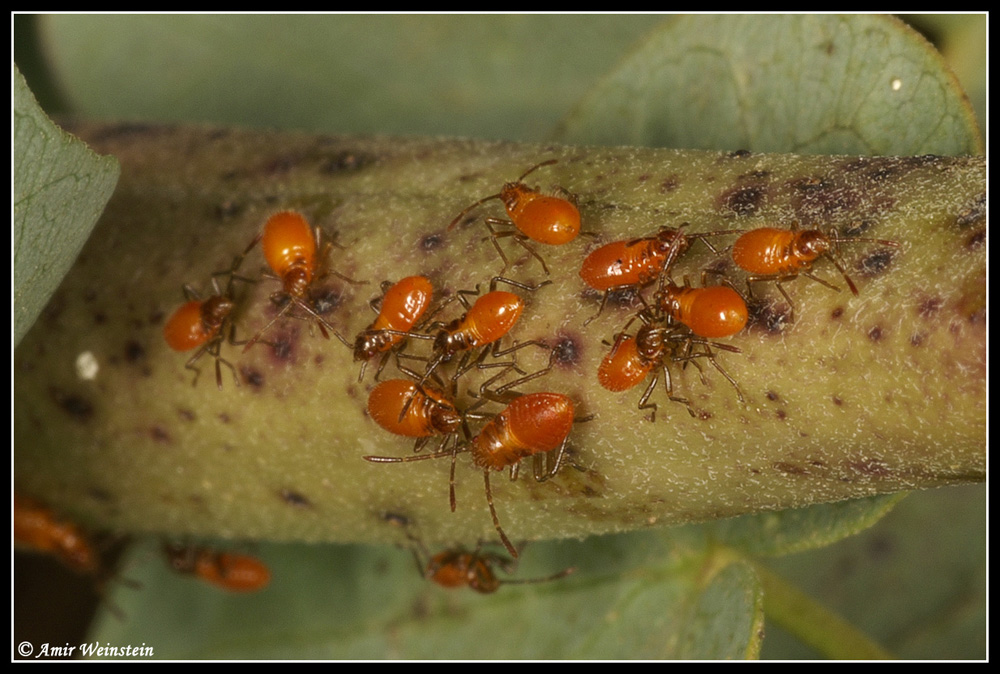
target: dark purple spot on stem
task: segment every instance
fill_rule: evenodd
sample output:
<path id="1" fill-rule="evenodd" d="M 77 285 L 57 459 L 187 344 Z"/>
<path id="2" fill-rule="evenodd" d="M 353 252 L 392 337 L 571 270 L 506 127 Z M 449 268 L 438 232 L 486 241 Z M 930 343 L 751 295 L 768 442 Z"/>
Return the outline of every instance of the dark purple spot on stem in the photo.
<path id="1" fill-rule="evenodd" d="M 555 361 L 559 366 L 570 367 L 578 365 L 581 357 L 581 345 L 577 338 L 566 335 L 560 337 L 553 350 Z"/>
<path id="2" fill-rule="evenodd" d="M 892 253 L 887 250 L 881 250 L 868 255 L 859 262 L 858 267 L 859 272 L 864 275 L 870 277 L 875 276 L 883 272 L 890 264 L 892 260 Z"/>
<path id="3" fill-rule="evenodd" d="M 244 382 L 256 391 L 258 391 L 263 387 L 265 379 L 263 375 L 260 371 L 253 368 L 246 367 L 242 367 L 241 372 Z"/>
<path id="4" fill-rule="evenodd" d="M 57 406 L 59 407 L 73 419 L 78 422 L 83 423 L 88 422 L 94 414 L 94 410 L 93 406 L 89 401 L 82 397 L 74 394 L 68 394 L 58 389 L 52 388 L 50 393 Z"/>
<path id="5" fill-rule="evenodd" d="M 442 247 L 445 242 L 445 236 L 440 233 L 433 233 L 422 237 L 419 243 L 419 247 L 423 250 L 429 252 Z"/>
<path id="6" fill-rule="evenodd" d="M 279 491 L 280 498 L 287 504 L 294 507 L 306 509 L 310 509 L 314 507 L 309 499 L 300 493 L 289 489 L 283 489 Z"/>

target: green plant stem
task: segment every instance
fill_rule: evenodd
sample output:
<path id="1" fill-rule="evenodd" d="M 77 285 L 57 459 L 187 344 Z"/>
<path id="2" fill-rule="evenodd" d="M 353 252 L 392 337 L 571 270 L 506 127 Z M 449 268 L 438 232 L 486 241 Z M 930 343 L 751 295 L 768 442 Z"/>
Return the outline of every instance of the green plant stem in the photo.
<path id="1" fill-rule="evenodd" d="M 759 563 L 755 568 L 764 587 L 764 606 L 765 616 L 826 657 L 841 660 L 868 660 L 895 659 L 892 654 L 845 620 Z"/>
<path id="2" fill-rule="evenodd" d="M 378 428 L 366 411 L 374 367 L 361 383 L 351 349 L 319 336 L 307 321 L 279 321 L 253 349 L 222 345 L 242 384 L 223 367 L 224 391 L 217 390 L 208 356 L 196 387 L 184 355 L 167 348 L 162 324 L 181 302 L 184 283 L 206 290 L 212 273 L 228 267 L 277 210 L 298 209 L 339 244 L 331 250 L 331 270 L 368 284 L 358 287 L 330 274 L 315 290 L 328 306 L 330 325 L 349 338 L 369 326 L 381 282 L 419 273 L 430 278 L 438 299 L 487 283 L 502 268 L 481 217 L 503 215 L 502 205 L 490 201 L 449 230 L 454 215 L 542 160 L 559 159 L 529 176 L 541 188 L 563 187 L 577 195 L 586 235 L 562 246 L 538 246 L 553 274 L 506 238 L 496 240 L 512 259 L 507 275 L 530 285 L 553 282 L 525 295 L 526 309 L 509 338 L 558 346 L 559 363 L 522 392 L 555 391 L 571 397 L 581 418 L 570 435 L 571 463 L 549 482 L 536 483 L 525 466 L 516 484 L 496 473 L 491 488 L 499 517 L 511 539 L 567 538 L 677 524 L 985 479 L 985 163 L 982 158 L 832 157 L 615 148 L 559 147 L 430 138 L 329 137 L 222 129 L 94 126 L 76 131 L 123 162 L 120 186 L 75 266 L 15 354 L 15 480 L 21 489 L 97 526 L 121 530 L 276 540 L 374 542 L 397 538 L 384 513 L 415 520 L 430 544 L 495 538 L 481 474 L 462 453 L 456 469 L 457 512 L 448 508 L 448 460 L 376 466 L 361 457 L 412 455 L 412 442 Z M 800 277 L 784 284 L 795 307 L 794 322 L 774 284 L 757 283 L 751 322 L 715 358 L 742 390 L 745 402 L 715 367 L 672 367 L 674 395 L 690 399 L 693 411 L 667 400 L 661 383 L 652 394 L 658 413 L 636 409 L 646 383 L 621 394 L 602 389 L 596 374 L 614 336 L 635 315 L 638 303 L 612 302 L 594 322 L 601 294 L 587 289 L 578 272 L 587 253 L 606 243 L 643 237 L 687 222 L 689 233 L 713 232 L 721 249 L 743 229 L 800 222 L 899 242 L 898 248 L 860 241 L 839 246 L 860 296 Z M 261 282 L 240 284 L 235 320 L 241 338 L 257 334 L 274 315 L 274 280 L 258 277 L 264 258 L 254 248 L 241 269 Z M 696 240 L 671 273 L 696 278 L 709 265 L 745 288 L 745 274 Z M 485 375 L 474 371 L 459 381 L 457 406 L 467 407 Z M 518 352 L 518 366 L 531 373 L 549 362 L 540 348 Z M 816 275 L 844 288 L 843 280 L 828 259 L 818 262 Z M 429 357 L 431 344 L 421 339 L 407 353 Z M 458 317 L 455 303 L 440 312 L 443 322 Z M 391 363 L 382 379 L 399 376 Z"/>

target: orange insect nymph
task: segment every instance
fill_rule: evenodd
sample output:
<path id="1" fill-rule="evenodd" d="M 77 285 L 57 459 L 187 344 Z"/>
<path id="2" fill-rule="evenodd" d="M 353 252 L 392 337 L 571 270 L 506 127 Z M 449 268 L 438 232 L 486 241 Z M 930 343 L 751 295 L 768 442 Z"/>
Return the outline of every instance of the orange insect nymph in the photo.
<path id="1" fill-rule="evenodd" d="M 606 355 L 598 369 L 598 378 L 601 385 L 606 389 L 613 392 L 622 392 L 630 389 L 642 382 L 659 362 L 658 358 L 648 359 L 641 354 L 638 348 L 636 340 L 633 336 L 624 334 L 619 336 L 611 352 Z"/>
<path id="2" fill-rule="evenodd" d="M 192 385 L 196 384 L 200 371 L 194 364 L 206 353 L 215 358 L 217 386 L 222 389 L 221 365 L 225 364 L 232 371 L 236 385 L 241 385 L 232 364 L 221 357 L 222 342 L 227 339 L 230 344 L 241 344 L 235 338 L 235 327 L 233 323 L 233 315 L 236 305 L 233 286 L 235 280 L 253 282 L 236 274 L 245 257 L 258 241 L 259 237 L 253 240 L 243 253 L 234 258 L 228 270 L 214 273 L 211 282 L 215 294 L 203 300 L 191 286 L 183 286 L 184 295 L 189 300 L 177 309 L 165 322 L 163 330 L 164 338 L 170 348 L 180 352 L 198 349 L 184 366 L 196 373 Z M 224 289 L 219 288 L 217 276 L 229 276 Z"/>
<path id="3" fill-rule="evenodd" d="M 671 269 L 681 255 L 689 249 L 693 241 L 700 240 L 715 253 L 719 252 L 708 242 L 708 237 L 737 233 L 733 231 L 722 230 L 688 235 L 682 231 L 689 223 L 683 223 L 676 228 L 661 227 L 656 236 L 613 242 L 591 251 L 582 264 L 579 274 L 589 287 L 604 293 L 598 313 L 586 321 L 585 326 L 602 313 L 610 291 L 615 289 L 633 287 L 637 289 L 669 276 Z"/>
<path id="4" fill-rule="evenodd" d="M 504 184 L 499 193 L 482 198 L 459 213 L 449 225 L 449 231 L 467 214 L 480 205 L 493 199 L 502 200 L 511 222 L 491 217 L 485 219 L 494 246 L 505 263 L 504 270 L 510 265 L 497 241 L 499 237 L 510 236 L 541 263 L 545 273 L 549 273 L 546 263 L 534 249 L 526 243 L 526 239 L 549 245 L 564 245 L 575 239 L 580 232 L 581 218 L 573 196 L 569 199 L 546 195 L 522 182 L 525 177 L 540 167 L 555 164 L 558 160 L 552 159 L 535 165 L 522 174 L 516 181 Z M 514 225 L 517 231 L 496 231 L 494 225 Z"/>
<path id="5" fill-rule="evenodd" d="M 298 307 L 308 316 L 315 319 L 322 335 L 327 339 L 331 332 L 344 344 L 353 349 L 352 344 L 336 331 L 315 309 L 310 302 L 309 291 L 315 282 L 328 275 L 327 260 L 329 253 L 330 243 L 321 246 L 322 232 L 318 227 L 312 227 L 303 215 L 294 211 L 284 211 L 272 215 L 265 224 L 260 240 L 263 253 L 268 266 L 281 282 L 283 291 L 272 295 L 272 301 L 285 301 L 284 305 L 271 321 L 246 343 L 244 352 L 250 349 L 275 322 L 290 311 L 293 305 Z M 342 275 L 336 274 L 351 283 L 358 283 Z"/>
<path id="6" fill-rule="evenodd" d="M 88 536 L 75 524 L 57 517 L 52 510 L 31 499 L 21 496 L 15 491 L 13 498 L 13 537 L 15 545 L 21 545 L 36 551 L 54 555 L 67 567 L 80 574 L 97 574 L 99 565 L 99 558 Z"/>
<path id="7" fill-rule="evenodd" d="M 843 276 L 851 291 L 857 297 L 858 289 L 835 254 L 836 244 L 851 242 L 871 242 L 898 248 L 897 242 L 870 238 L 840 237 L 817 229 L 799 230 L 796 222 L 791 229 L 764 227 L 748 231 L 735 242 L 732 251 L 733 260 L 739 267 L 748 272 L 747 283 L 749 290 L 753 282 L 774 280 L 779 290 L 792 307 L 792 302 L 781 284 L 800 275 L 806 276 L 829 288 L 839 291 L 837 287 L 810 272 L 814 262 L 823 256 L 829 259 Z"/>
<path id="8" fill-rule="evenodd" d="M 574 422 L 574 405 L 568 397 L 555 393 L 534 393 L 518 397 L 482 427 L 480 433 L 462 446 L 429 454 L 405 457 L 365 456 L 365 460 L 376 463 L 407 463 L 413 461 L 448 457 L 452 459 L 451 501 L 454 511 L 454 463 L 457 453 L 465 451 L 472 453 L 474 465 L 483 469 L 486 495 L 494 525 L 504 545 L 513 556 L 517 557 L 518 553 L 502 529 L 493 501 L 489 475 L 491 470 L 502 470 L 509 467 L 512 480 L 516 479 L 521 459 L 533 457 L 535 479 L 540 482 L 547 480 L 557 473 L 565 455 L 568 438 Z M 547 470 L 543 470 L 543 456 L 550 458 L 553 451 L 554 459 L 545 463 Z"/>
<path id="9" fill-rule="evenodd" d="M 462 418 L 452 402 L 440 391 L 427 387 L 419 387 L 413 382 L 397 379 L 382 382 L 372 390 L 368 402 L 368 413 L 376 423 L 389 432 L 407 437 L 424 438 L 436 435 L 448 435 L 458 432 Z M 401 420 L 400 414 L 408 400 L 409 405 Z"/>
<path id="10" fill-rule="evenodd" d="M 316 234 L 304 216 L 295 211 L 285 211 L 273 215 L 265 224 L 261 245 L 268 266 L 281 280 L 285 292 L 292 297 L 302 298 L 318 270 Z"/>
<path id="11" fill-rule="evenodd" d="M 371 326 L 357 336 L 354 346 L 354 360 L 363 362 L 359 382 L 363 377 L 367 361 L 379 353 L 387 353 L 406 338 L 407 334 L 425 313 L 430 304 L 432 296 L 432 287 L 430 281 L 422 276 L 411 276 L 403 279 L 394 284 L 385 291 L 378 316 Z M 384 357 L 378 371 L 386 361 Z"/>
<path id="12" fill-rule="evenodd" d="M 221 552 L 199 547 L 168 545 L 164 545 L 164 552 L 172 568 L 179 573 L 193 575 L 210 584 L 230 592 L 239 593 L 257 592 L 266 588 L 270 584 L 271 574 L 269 568 L 257 558 L 247 555 Z"/>
<path id="13" fill-rule="evenodd" d="M 475 465 L 484 469 L 484 480 L 487 499 L 494 525 L 505 547 L 515 558 L 519 554 L 502 529 L 493 501 L 489 475 L 491 470 L 501 471 L 509 466 L 512 480 L 516 479 L 521 459 L 533 456 L 536 481 L 545 481 L 557 473 L 564 457 L 568 437 L 574 423 L 574 405 L 567 396 L 556 393 L 533 393 L 517 398 L 485 425 L 472 441 L 470 450 Z M 546 473 L 541 471 L 540 457 L 552 451 L 556 452 L 553 466 Z"/>
<path id="14" fill-rule="evenodd" d="M 714 286 L 695 288 L 668 283 L 657 295 L 657 302 L 660 311 L 689 327 L 694 334 L 706 338 L 718 338 L 730 336 L 739 332 L 744 328 L 748 320 L 748 310 L 745 301 L 739 293 L 727 286 Z"/>
<path id="15" fill-rule="evenodd" d="M 422 571 L 424 577 L 444 588 L 454 588 L 467 587 L 479 593 L 489 594 L 497 591 L 501 585 L 518 584 L 528 584 L 553 581 L 569 575 L 575 571 L 574 566 L 544 578 L 501 580 L 494 571 L 494 566 L 498 566 L 509 575 L 513 570 L 513 560 L 498 554 L 476 551 L 472 553 L 459 549 L 440 552 L 429 559 Z M 418 567 L 422 566 L 418 556 Z"/>
<path id="16" fill-rule="evenodd" d="M 574 417 L 574 405 L 567 396 L 556 393 L 537 393 L 524 395 L 516 399 L 481 429 L 480 433 L 473 439 L 471 451 L 475 466 L 499 471 L 516 464 L 524 458 L 560 448 L 572 429 Z"/>
<path id="17" fill-rule="evenodd" d="M 466 313 L 443 328 L 435 338 L 434 347 L 435 351 L 450 357 L 458 352 L 492 344 L 508 333 L 516 323 L 524 308 L 524 302 L 518 295 L 504 291 L 492 291 L 480 297 Z"/>

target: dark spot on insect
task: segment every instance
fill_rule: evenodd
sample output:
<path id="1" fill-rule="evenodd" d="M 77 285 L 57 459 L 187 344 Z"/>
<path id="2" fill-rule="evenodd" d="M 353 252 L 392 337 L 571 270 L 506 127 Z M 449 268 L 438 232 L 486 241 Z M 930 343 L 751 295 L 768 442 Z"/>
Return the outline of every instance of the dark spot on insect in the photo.
<path id="1" fill-rule="evenodd" d="M 916 333 L 911 336 L 910 340 L 910 344 L 915 347 L 921 346 L 926 336 L 922 333 Z"/>
<path id="2" fill-rule="evenodd" d="M 712 413 L 706 410 L 700 410 L 697 417 L 701 420 L 708 420 L 713 417 Z"/>
<path id="3" fill-rule="evenodd" d="M 931 318 L 940 310 L 943 305 L 943 300 L 939 297 L 934 297 L 923 300 L 918 307 L 918 315 L 922 318 L 927 319 Z"/>
<path id="4" fill-rule="evenodd" d="M 93 288 L 89 288 L 83 292 L 82 297 L 83 300 L 88 303 L 94 301 L 98 296 L 97 292 Z"/>
<path id="5" fill-rule="evenodd" d="M 781 472 L 792 475 L 807 475 L 808 473 L 807 469 L 799 465 L 787 462 L 773 462 L 772 467 Z"/>
<path id="6" fill-rule="evenodd" d="M 287 489 L 281 489 L 278 494 L 281 499 L 287 504 L 294 507 L 306 509 L 310 509 L 314 507 L 310 500 L 303 495 L 293 490 Z"/>
<path id="7" fill-rule="evenodd" d="M 239 214 L 242 209 L 241 205 L 235 201 L 230 199 L 215 205 L 214 214 L 217 219 L 224 220 L 230 219 Z"/>
<path id="8" fill-rule="evenodd" d="M 792 315 L 791 307 L 782 302 L 753 299 L 748 304 L 748 324 L 756 327 L 770 334 L 780 334 L 789 323 Z"/>
<path id="9" fill-rule="evenodd" d="M 105 313 L 101 312 L 95 312 L 93 316 L 94 324 L 97 325 L 104 325 L 107 321 L 107 317 Z"/>
<path id="10" fill-rule="evenodd" d="M 833 395 L 831 399 L 832 399 L 833 404 L 837 406 L 841 406 L 843 405 L 843 401 L 839 396 L 835 395 Z"/>
<path id="11" fill-rule="evenodd" d="M 72 394 L 68 394 L 56 388 L 50 388 L 50 394 L 53 398 L 57 406 L 67 413 L 71 418 L 80 423 L 84 423 L 90 420 L 94 413 L 94 409 L 91 403 L 82 397 Z"/>
<path id="12" fill-rule="evenodd" d="M 641 183 L 643 183 L 649 180 L 651 176 L 647 173 L 648 174 L 643 174 L 639 176 L 638 175 L 637 181 Z"/>
<path id="13" fill-rule="evenodd" d="M 672 174 L 660 182 L 659 189 L 660 193 L 669 193 L 675 190 L 679 187 L 681 182 L 679 176 Z"/>
<path id="14" fill-rule="evenodd" d="M 766 192 L 762 186 L 754 186 L 737 187 L 722 194 L 721 201 L 721 207 L 738 215 L 747 216 L 755 214 L 764 204 Z"/>
<path id="15" fill-rule="evenodd" d="M 780 410 L 776 410 L 775 415 L 778 420 L 785 420 L 787 417 L 787 412 L 782 409 L 778 409 Z"/>
<path id="16" fill-rule="evenodd" d="M 154 441 L 165 444 L 168 444 L 172 442 L 171 437 L 165 428 L 155 425 L 150 430 L 150 436 Z"/>
<path id="17" fill-rule="evenodd" d="M 748 157 L 752 155 L 751 151 L 744 149 L 740 149 L 735 151 L 730 152 L 725 156 L 728 158 L 743 158 Z"/>
<path id="18" fill-rule="evenodd" d="M 262 373 L 254 368 L 242 367 L 241 372 L 243 376 L 243 381 L 254 389 L 259 391 L 263 387 L 265 379 Z"/>
<path id="19" fill-rule="evenodd" d="M 581 346 L 574 337 L 566 336 L 561 336 L 553 349 L 554 357 L 558 365 L 566 367 L 571 367 L 579 364 L 581 353 Z"/>
<path id="20" fill-rule="evenodd" d="M 844 308 L 838 305 L 831 313 L 831 319 L 838 319 L 842 316 L 844 312 Z"/>
<path id="21" fill-rule="evenodd" d="M 883 332 L 880 326 L 873 326 L 868 332 L 868 338 L 872 341 L 876 342 L 881 340 L 883 336 Z"/>
<path id="22" fill-rule="evenodd" d="M 335 173 L 357 171 L 370 165 L 375 162 L 375 157 L 367 153 L 344 150 L 331 155 L 324 160 L 321 165 L 321 171 L 328 173 Z"/>
<path id="23" fill-rule="evenodd" d="M 872 253 L 862 259 L 857 266 L 858 270 L 862 275 L 870 277 L 875 276 L 883 272 L 890 265 L 893 255 L 887 250 L 881 250 Z"/>
<path id="24" fill-rule="evenodd" d="M 420 248 L 425 251 L 430 251 L 435 250 L 443 246 L 445 242 L 445 237 L 440 233 L 433 233 L 422 237 L 419 243 Z"/>
<path id="25" fill-rule="evenodd" d="M 125 361 L 128 363 L 133 363 L 144 357 L 145 351 L 142 345 L 138 342 L 134 340 L 130 340 L 125 344 L 124 355 Z"/>
<path id="26" fill-rule="evenodd" d="M 312 308 L 320 315 L 326 315 L 333 311 L 343 303 L 343 297 L 339 292 L 331 288 L 324 288 L 311 293 Z"/>
<path id="27" fill-rule="evenodd" d="M 986 229 L 982 229 L 975 232 L 968 237 L 965 244 L 966 248 L 971 251 L 977 250 L 983 247 L 986 241 Z"/>
<path id="28" fill-rule="evenodd" d="M 190 422 L 196 420 L 196 415 L 194 411 L 190 409 L 186 408 L 178 408 L 177 412 L 180 419 L 186 421 Z"/>
<path id="29" fill-rule="evenodd" d="M 240 176 L 238 172 L 234 170 L 229 170 L 231 171 L 226 171 L 220 174 L 220 180 L 224 182 L 234 180 Z"/>
<path id="30" fill-rule="evenodd" d="M 767 399 L 771 401 L 775 401 L 779 400 L 779 396 L 776 392 L 772 391 L 767 391 L 765 395 Z"/>
<path id="31" fill-rule="evenodd" d="M 956 220 L 956 224 L 960 227 L 964 228 L 978 223 L 986 219 L 987 208 L 986 193 L 981 193 L 968 205 L 960 212 Z"/>
<path id="32" fill-rule="evenodd" d="M 218 418 L 221 423 L 227 424 L 231 422 L 231 418 L 228 413 L 220 413 L 219 415 L 218 413 Z"/>

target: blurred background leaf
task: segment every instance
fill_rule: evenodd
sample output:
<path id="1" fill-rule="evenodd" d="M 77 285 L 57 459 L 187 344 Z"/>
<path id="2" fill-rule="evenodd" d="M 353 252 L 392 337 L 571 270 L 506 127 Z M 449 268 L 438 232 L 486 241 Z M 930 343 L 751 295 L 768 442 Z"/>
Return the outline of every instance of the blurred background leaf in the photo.
<path id="1" fill-rule="evenodd" d="M 643 44 L 595 86 L 565 122 L 557 139 L 567 143 L 707 149 L 744 149 L 761 152 L 791 152 L 799 154 L 855 154 L 866 155 L 975 154 L 983 151 L 973 114 L 941 56 L 929 43 L 894 19 L 882 16 L 778 15 L 681 16 L 653 30 Z"/>
<path id="2" fill-rule="evenodd" d="M 604 17 L 521 15 L 306 16 L 192 15 L 98 16 L 60 15 L 41 17 L 39 27 L 43 49 L 57 66 L 55 81 L 68 107 L 89 117 L 167 122 L 192 121 L 330 132 L 478 136 L 524 141 L 544 139 L 567 108 L 588 90 L 596 74 L 608 70 L 630 44 L 660 19 L 647 16 Z"/>

